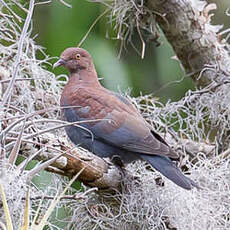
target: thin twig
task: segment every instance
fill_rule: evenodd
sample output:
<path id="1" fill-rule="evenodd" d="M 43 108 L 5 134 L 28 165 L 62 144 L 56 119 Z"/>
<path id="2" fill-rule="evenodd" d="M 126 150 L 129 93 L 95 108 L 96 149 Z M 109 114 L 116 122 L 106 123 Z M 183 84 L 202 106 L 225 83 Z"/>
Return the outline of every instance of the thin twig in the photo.
<path id="1" fill-rule="evenodd" d="M 69 4 L 63 0 L 59 0 L 62 4 L 70 8 L 72 8 L 72 5 Z"/>
<path id="2" fill-rule="evenodd" d="M 60 200 L 77 200 L 87 198 L 86 195 L 88 195 L 90 193 L 94 192 L 98 190 L 98 188 L 94 187 L 92 188 L 91 188 L 87 190 L 83 193 L 76 193 L 73 195 L 66 195 L 60 198 Z M 38 196 L 30 197 L 31 200 L 36 200 L 45 199 L 52 200 L 56 197 L 47 195 L 43 196 L 40 196 L 40 195 Z M 23 200 L 25 199 L 24 197 Z"/>
<path id="3" fill-rule="evenodd" d="M 99 15 L 90 27 L 87 32 L 82 39 L 78 44 L 77 47 L 80 47 L 83 43 L 93 28 L 100 19 L 108 12 L 109 12 L 109 9 L 105 10 L 101 15 Z"/>
<path id="4" fill-rule="evenodd" d="M 145 43 L 140 30 L 139 25 L 138 19 L 136 19 L 137 30 L 142 43 L 142 48 L 141 57 L 143 60 L 145 53 Z"/>

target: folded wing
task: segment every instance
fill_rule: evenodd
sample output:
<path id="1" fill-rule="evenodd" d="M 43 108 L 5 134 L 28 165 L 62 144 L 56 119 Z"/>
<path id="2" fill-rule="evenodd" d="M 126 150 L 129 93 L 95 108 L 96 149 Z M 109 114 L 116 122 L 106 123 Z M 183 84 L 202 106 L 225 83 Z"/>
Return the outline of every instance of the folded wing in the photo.
<path id="1" fill-rule="evenodd" d="M 109 91 L 101 89 L 90 91 L 90 89 L 84 89 L 84 91 L 78 92 L 78 94 L 71 94 L 71 99 L 65 101 L 76 102 L 73 104 L 78 104 L 80 107 L 74 109 L 77 120 L 84 120 L 84 121 L 97 119 L 98 121 L 83 125 L 92 132 L 94 136 L 102 141 L 123 149 L 143 154 L 166 156 L 172 158 L 178 158 L 178 156 L 174 153 L 163 139 L 151 129 L 150 125 L 144 120 L 134 106 L 125 98 L 120 95 L 114 94 Z M 84 98 L 86 94 L 90 95 L 90 100 L 78 101 L 79 93 Z M 72 105 L 69 102 L 68 105 Z"/>

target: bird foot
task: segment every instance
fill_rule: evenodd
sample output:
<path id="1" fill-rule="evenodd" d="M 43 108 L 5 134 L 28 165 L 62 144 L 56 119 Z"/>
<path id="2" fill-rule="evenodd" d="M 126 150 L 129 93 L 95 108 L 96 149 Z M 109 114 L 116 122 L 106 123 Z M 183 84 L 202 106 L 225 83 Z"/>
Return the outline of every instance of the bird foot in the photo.
<path id="1" fill-rule="evenodd" d="M 111 158 L 112 163 L 116 164 L 114 165 L 121 167 L 119 168 L 124 168 L 125 167 L 123 162 L 122 161 L 120 156 L 118 155 L 113 155 Z"/>
<path id="2" fill-rule="evenodd" d="M 122 178 L 125 178 L 127 174 L 127 169 L 126 171 L 125 166 L 120 156 L 118 155 L 113 155 L 111 158 L 111 162 L 119 169 L 122 175 Z"/>

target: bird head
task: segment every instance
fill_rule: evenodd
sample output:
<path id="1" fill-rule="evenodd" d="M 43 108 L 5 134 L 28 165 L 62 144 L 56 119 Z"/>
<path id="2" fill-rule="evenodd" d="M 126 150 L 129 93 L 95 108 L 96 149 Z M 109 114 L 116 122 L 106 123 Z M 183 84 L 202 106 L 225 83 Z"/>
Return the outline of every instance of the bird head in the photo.
<path id="1" fill-rule="evenodd" d="M 70 73 L 74 73 L 79 71 L 80 70 L 84 69 L 89 70 L 93 67 L 93 63 L 90 55 L 87 51 L 81 48 L 77 47 L 71 47 L 66 49 L 62 52 L 62 53 L 59 60 L 55 63 L 54 62 L 53 68 L 55 68 L 59 66 L 62 66 L 69 70 Z"/>

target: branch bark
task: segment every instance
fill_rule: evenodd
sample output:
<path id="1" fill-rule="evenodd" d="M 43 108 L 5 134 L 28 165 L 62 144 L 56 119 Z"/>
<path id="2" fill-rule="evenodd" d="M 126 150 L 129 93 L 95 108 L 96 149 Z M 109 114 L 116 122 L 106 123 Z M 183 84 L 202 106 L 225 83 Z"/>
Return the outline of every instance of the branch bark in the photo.
<path id="1" fill-rule="evenodd" d="M 190 74 L 198 87 L 204 87 L 208 85 L 213 81 L 224 79 L 230 75 L 230 58 L 228 52 L 225 48 L 226 44 L 222 43 L 220 36 L 217 35 L 218 26 L 215 27 L 209 24 L 210 18 L 209 11 L 216 8 L 214 4 L 198 7 L 201 2 L 197 0 L 197 6 L 192 6 L 192 1 L 188 0 L 169 0 L 165 1 L 159 0 L 148 0 L 147 4 L 150 11 L 156 12 L 156 21 L 164 33 L 167 39 L 173 48 L 178 58 L 184 67 L 186 74 Z"/>
<path id="2" fill-rule="evenodd" d="M 83 149 L 75 147 L 62 136 L 58 140 L 54 134 L 50 134 L 48 140 L 42 140 L 47 144 L 40 144 L 33 141 L 22 139 L 23 144 L 21 150 L 21 154 L 27 158 L 30 154 L 38 151 L 43 147 L 43 151 L 38 155 L 34 158 L 40 161 L 47 161 L 53 158 L 58 156 L 60 153 L 64 153 L 64 155 L 55 161 L 50 167 L 46 168 L 46 170 L 54 173 L 69 177 L 73 177 L 75 175 L 80 171 L 84 169 L 82 173 L 79 175 L 78 179 L 86 185 L 92 187 L 96 187 L 100 189 L 120 189 L 120 183 L 122 179 L 121 171 L 111 162 L 107 159 L 103 159 Z"/>
<path id="3" fill-rule="evenodd" d="M 85 168 L 79 177 L 79 180 L 85 184 L 91 187 L 96 187 L 100 189 L 121 189 L 122 176 L 123 172 L 117 167 L 108 159 L 103 159 L 85 150 L 72 146 L 64 137 L 60 137 L 59 140 L 53 136 L 52 138 L 49 134 L 49 139 L 46 140 L 47 143 L 43 146 L 44 150 L 35 159 L 42 161 L 46 161 L 51 159 L 55 157 L 59 154 L 65 152 L 64 156 L 60 157 L 56 162 L 52 164 L 53 165 L 45 170 L 55 173 L 70 177 L 72 177 L 84 168 Z M 177 151 L 184 151 L 192 157 L 194 157 L 199 153 L 206 155 L 214 154 L 215 146 L 203 143 L 199 143 L 192 141 L 184 139 L 179 141 L 181 143 L 176 143 L 174 139 L 170 135 L 166 135 L 165 138 L 167 142 L 174 146 Z M 42 146 L 39 146 L 39 143 L 34 143 L 27 140 L 22 140 L 23 146 L 21 149 L 21 154 L 26 157 L 32 152 L 38 151 Z M 126 176 L 132 178 L 134 177 L 126 170 Z"/>

